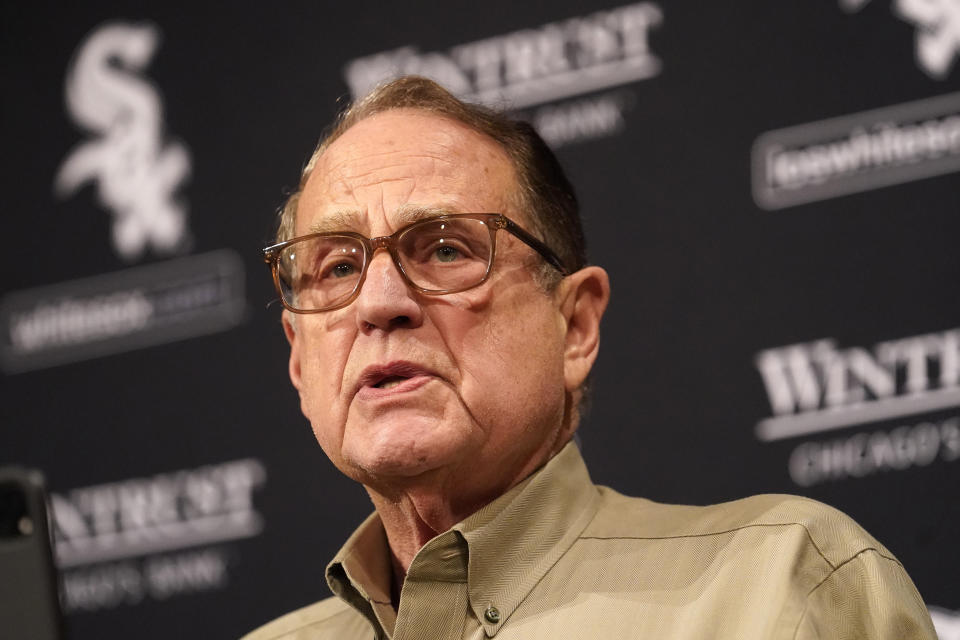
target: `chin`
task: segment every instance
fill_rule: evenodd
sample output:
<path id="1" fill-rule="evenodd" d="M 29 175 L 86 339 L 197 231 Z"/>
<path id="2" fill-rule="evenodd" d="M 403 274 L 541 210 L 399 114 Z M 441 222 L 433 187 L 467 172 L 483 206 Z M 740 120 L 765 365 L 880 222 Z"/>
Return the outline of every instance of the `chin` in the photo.
<path id="1" fill-rule="evenodd" d="M 380 431 L 376 438 L 366 439 L 356 443 L 344 443 L 343 456 L 348 465 L 358 470 L 365 479 L 359 480 L 366 485 L 366 478 L 387 479 L 409 479 L 425 475 L 443 468 L 452 468 L 470 458 L 469 452 L 475 450 L 468 438 L 457 432 L 437 433 L 436 421 L 423 430 L 408 424 L 403 429 Z"/>

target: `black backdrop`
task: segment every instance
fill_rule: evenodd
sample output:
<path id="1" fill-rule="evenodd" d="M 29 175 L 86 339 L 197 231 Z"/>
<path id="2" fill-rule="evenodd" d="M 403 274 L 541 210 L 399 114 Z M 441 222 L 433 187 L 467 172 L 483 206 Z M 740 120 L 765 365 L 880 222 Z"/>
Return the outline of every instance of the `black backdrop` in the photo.
<path id="1" fill-rule="evenodd" d="M 658 500 L 708 504 L 760 492 L 800 492 L 850 513 L 901 558 L 933 612 L 942 638 L 958 637 L 960 366 L 957 240 L 960 220 L 960 1 L 892 0 L 595 3 L 358 2 L 174 6 L 170 3 L 4 4 L 1 11 L 4 240 L 0 310 L 0 462 L 41 467 L 49 478 L 70 638 L 168 637 L 187 626 L 196 637 L 234 637 L 283 612 L 326 596 L 323 566 L 371 506 L 362 490 L 339 476 L 316 444 L 286 377 L 286 348 L 259 248 L 271 238 L 274 212 L 326 124 L 352 92 L 397 70 L 440 76 L 465 94 L 513 107 L 535 121 L 557 149 L 580 193 L 591 261 L 609 269 L 614 289 L 594 378 L 593 406 L 579 434 L 594 481 Z"/>

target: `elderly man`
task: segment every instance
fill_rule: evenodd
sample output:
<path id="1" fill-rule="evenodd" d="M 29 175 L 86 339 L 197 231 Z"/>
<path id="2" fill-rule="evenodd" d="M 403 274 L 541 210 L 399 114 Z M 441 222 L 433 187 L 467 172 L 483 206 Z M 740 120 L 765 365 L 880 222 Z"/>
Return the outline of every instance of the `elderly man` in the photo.
<path id="1" fill-rule="evenodd" d="M 573 442 L 587 377 L 598 352 L 599 325 L 610 295 L 607 274 L 587 264 L 576 199 L 555 157 L 531 127 L 482 108 L 462 103 L 428 79 L 406 78 L 385 85 L 351 107 L 316 150 L 283 212 L 277 243 L 265 251 L 285 307 L 282 324 L 290 345 L 289 374 L 320 445 L 339 470 L 365 486 L 376 509 L 343 546 L 326 571 L 334 597 L 287 615 L 248 635 L 249 640 L 324 638 L 460 639 L 653 638 L 934 638 L 929 616 L 911 581 L 893 555 L 848 518 L 816 502 L 785 496 L 761 496 L 712 507 L 669 506 L 624 496 L 593 484 Z"/>

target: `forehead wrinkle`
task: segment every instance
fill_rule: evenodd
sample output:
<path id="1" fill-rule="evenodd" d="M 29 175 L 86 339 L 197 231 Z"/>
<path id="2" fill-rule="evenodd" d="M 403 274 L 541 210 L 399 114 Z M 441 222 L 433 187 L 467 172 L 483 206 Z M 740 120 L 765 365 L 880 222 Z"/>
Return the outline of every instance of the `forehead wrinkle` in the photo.
<path id="1" fill-rule="evenodd" d="M 353 171 L 349 172 L 343 171 L 339 172 L 339 182 L 348 184 L 348 189 L 356 189 L 383 183 L 395 182 L 405 180 L 414 180 L 418 178 L 437 177 L 447 178 L 452 175 L 457 176 L 457 172 L 449 170 L 455 169 L 457 164 L 454 160 L 430 155 L 419 154 L 414 156 L 407 155 L 390 164 L 376 163 L 371 166 L 357 166 L 354 162 Z"/>
<path id="2" fill-rule="evenodd" d="M 456 149 L 454 144 L 433 144 L 429 141 L 421 141 L 420 145 L 437 146 L 436 150 L 425 150 L 421 147 L 389 149 L 382 151 L 356 151 L 352 153 L 348 150 L 333 153 L 329 151 L 321 158 L 326 166 L 322 172 L 333 180 L 355 180 L 365 178 L 372 174 L 399 168 L 404 171 L 409 170 L 411 161 L 422 161 L 428 165 L 441 164 L 450 165 L 456 162 L 449 157 L 451 149 Z"/>
<path id="3" fill-rule="evenodd" d="M 450 213 L 491 212 L 507 213 L 511 210 L 516 182 L 515 167 L 501 148 L 488 148 L 486 137 L 472 131 L 449 132 L 440 128 L 412 140 L 401 135 L 399 140 L 379 129 L 359 131 L 365 126 L 362 121 L 321 155 L 312 185 L 306 185 L 303 205 L 311 201 L 320 208 L 310 207 L 320 214 L 309 231 L 326 232 L 339 230 L 366 231 L 368 226 L 369 207 L 379 203 L 379 209 L 393 220 L 393 229 L 427 217 Z M 421 180 L 426 180 L 431 190 L 440 192 L 424 198 L 413 197 Z M 510 188 L 493 190 L 485 188 L 488 181 L 496 182 L 504 173 Z M 494 198 L 488 202 L 474 202 L 469 196 L 466 201 L 458 195 Z M 483 174 L 478 184 L 474 173 L 477 169 Z M 355 139 L 349 133 L 363 133 L 362 137 Z M 331 214 L 321 213 L 329 206 Z M 368 193 L 371 188 L 377 189 L 378 193 Z"/>

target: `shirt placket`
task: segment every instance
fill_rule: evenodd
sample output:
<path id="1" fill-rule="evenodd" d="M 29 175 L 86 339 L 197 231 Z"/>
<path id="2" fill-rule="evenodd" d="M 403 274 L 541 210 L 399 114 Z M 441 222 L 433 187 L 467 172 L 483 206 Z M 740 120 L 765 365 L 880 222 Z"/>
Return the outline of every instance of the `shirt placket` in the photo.
<path id="1" fill-rule="evenodd" d="M 468 611 L 467 566 L 467 545 L 457 532 L 451 531 L 431 541 L 418 554 L 409 568 L 402 590 L 393 640 L 458 640 L 462 638 L 465 619 Z"/>

